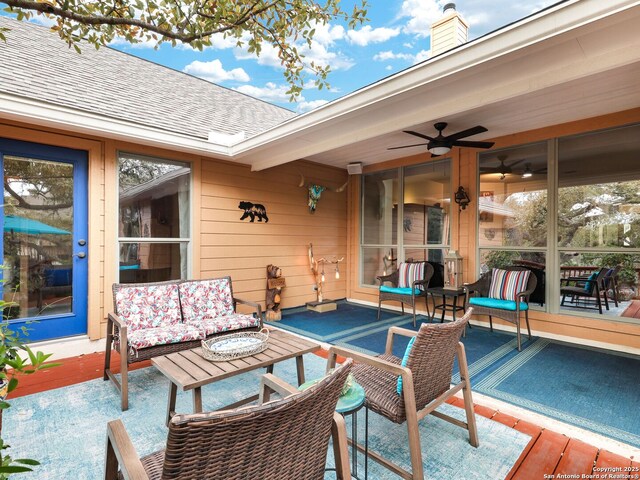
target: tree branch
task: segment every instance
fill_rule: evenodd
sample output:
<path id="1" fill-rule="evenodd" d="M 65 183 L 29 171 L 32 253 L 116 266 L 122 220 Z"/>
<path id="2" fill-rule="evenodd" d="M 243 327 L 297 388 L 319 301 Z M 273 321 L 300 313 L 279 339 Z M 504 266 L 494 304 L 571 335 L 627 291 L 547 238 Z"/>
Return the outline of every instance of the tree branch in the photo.
<path id="1" fill-rule="evenodd" d="M 73 201 L 54 205 L 34 205 L 27 202 L 16 192 L 12 189 L 8 182 L 5 181 L 4 184 L 5 191 L 9 193 L 12 197 L 18 201 L 18 205 L 19 207 L 31 210 L 43 211 L 60 209 L 69 208 L 73 206 Z"/>

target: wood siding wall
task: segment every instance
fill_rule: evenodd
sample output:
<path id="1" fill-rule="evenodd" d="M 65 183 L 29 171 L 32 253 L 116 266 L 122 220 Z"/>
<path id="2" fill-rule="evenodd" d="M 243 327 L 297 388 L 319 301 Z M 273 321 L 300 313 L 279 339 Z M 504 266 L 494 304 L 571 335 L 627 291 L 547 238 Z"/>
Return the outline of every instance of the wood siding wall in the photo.
<path id="1" fill-rule="evenodd" d="M 306 184 L 313 183 L 336 189 L 347 181 L 346 171 L 306 162 L 297 162 L 259 172 L 251 172 L 248 166 L 204 160 L 202 164 L 201 257 L 201 277 L 205 278 L 231 274 L 235 296 L 265 303 L 266 265 L 273 264 L 281 267 L 287 286 L 283 289 L 281 306 L 285 308 L 302 305 L 306 302 L 317 300 L 313 287 L 315 283 L 309 267 L 308 247 L 311 242 L 316 259 L 323 257 L 329 260 L 345 257 L 345 262 L 340 264 L 341 272 L 346 265 L 347 241 L 347 192 L 323 191 L 315 212 L 311 214 L 307 205 L 308 192 Z M 334 278 L 335 267 L 326 266 L 325 298 L 344 298 L 346 294 L 346 277 L 343 273 L 338 281 Z M 243 211 L 238 208 L 241 200 L 266 206 L 269 222 L 240 221 Z M 300 188 L 301 174 L 305 176 L 305 186 Z"/>

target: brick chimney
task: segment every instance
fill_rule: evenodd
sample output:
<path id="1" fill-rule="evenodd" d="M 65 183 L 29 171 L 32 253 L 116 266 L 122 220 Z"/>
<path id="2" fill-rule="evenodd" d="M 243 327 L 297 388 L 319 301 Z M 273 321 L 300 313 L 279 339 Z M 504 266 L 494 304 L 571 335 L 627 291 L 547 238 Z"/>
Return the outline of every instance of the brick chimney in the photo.
<path id="1" fill-rule="evenodd" d="M 468 38 L 468 24 L 456 10 L 455 3 L 449 3 L 444 6 L 442 18 L 433 23 L 431 27 L 431 56 L 435 56 L 462 44 L 467 42 Z"/>

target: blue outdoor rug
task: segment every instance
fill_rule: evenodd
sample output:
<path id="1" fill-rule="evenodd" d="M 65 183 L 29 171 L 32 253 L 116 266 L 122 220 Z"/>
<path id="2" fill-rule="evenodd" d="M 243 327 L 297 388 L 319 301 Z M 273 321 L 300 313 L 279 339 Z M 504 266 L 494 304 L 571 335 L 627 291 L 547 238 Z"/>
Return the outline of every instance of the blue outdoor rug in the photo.
<path id="1" fill-rule="evenodd" d="M 164 448 L 167 432 L 164 422 L 169 382 L 153 367 L 130 372 L 130 410 L 120 412 L 118 397 L 112 385 L 99 379 L 67 387 L 14 399 L 11 408 L 5 411 L 3 421 L 3 435 L 11 447 L 9 451 L 14 458 L 26 457 L 38 459 L 42 464 L 33 473 L 20 475 L 24 479 L 91 480 L 103 477 L 107 421 L 121 418 L 140 456 Z M 427 478 L 497 479 L 505 477 L 529 441 L 530 437 L 496 422 L 477 415 L 480 448 L 469 446 L 467 431 L 429 415 L 419 423 Z M 406 426 L 393 424 L 371 412 L 369 416 L 369 445 L 405 468 L 410 468 Z M 203 388 L 203 406 L 205 410 L 213 410 L 257 392 L 261 372 L 256 371 L 221 381 Z M 314 355 L 305 355 L 305 369 L 308 379 L 323 375 L 327 361 Z M 274 373 L 292 384 L 296 378 L 295 362 L 291 360 L 276 365 Z M 370 460 L 368 477 L 373 480 L 397 479 L 397 477 Z M 178 392 L 177 411 L 191 412 L 191 393 Z M 444 404 L 442 410 L 463 420 L 464 410 Z M 364 437 L 364 411 L 360 411 L 359 439 Z M 359 474 L 363 472 L 362 455 L 359 455 Z M 333 466 L 330 449 L 327 467 Z M 335 478 L 335 474 L 328 472 L 326 478 Z M 347 417 L 347 428 L 350 433 L 350 417 Z"/>
<path id="2" fill-rule="evenodd" d="M 640 448 L 640 416 L 634 414 L 640 402 L 640 359 L 636 356 L 567 344 L 535 337 L 530 341 L 525 333 L 522 337 L 523 345 L 522 353 L 517 351 L 515 334 L 473 326 L 462 340 L 465 346 L 473 390 L 478 392 L 626 443 Z M 417 331 L 422 322 L 430 322 L 426 316 L 418 316 L 417 327 L 413 327 L 412 316 L 383 310 L 380 323 L 376 321 L 377 308 L 340 301 L 336 311 L 321 314 L 293 309 L 283 311 L 283 320 L 276 323 L 279 327 L 310 336 L 319 340 L 371 354 L 383 353 L 388 329 L 392 324 Z M 394 344 L 394 354 L 399 357 L 403 355 L 408 339 L 398 336 Z M 456 366 L 453 381 L 459 381 L 459 374 Z"/>

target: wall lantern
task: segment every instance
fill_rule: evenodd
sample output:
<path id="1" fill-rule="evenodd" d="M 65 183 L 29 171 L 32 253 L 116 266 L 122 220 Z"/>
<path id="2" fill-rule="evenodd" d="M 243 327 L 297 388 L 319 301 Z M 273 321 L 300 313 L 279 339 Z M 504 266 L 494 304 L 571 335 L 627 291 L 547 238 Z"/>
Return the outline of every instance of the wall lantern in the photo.
<path id="1" fill-rule="evenodd" d="M 455 193 L 454 198 L 455 203 L 459 205 L 460 209 L 460 210 L 464 210 L 470 202 L 470 199 L 467 193 L 461 185 Z"/>
<path id="2" fill-rule="evenodd" d="M 462 287 L 463 273 L 462 261 L 463 259 L 461 255 L 455 250 L 450 250 L 444 257 L 444 289 L 451 290 L 458 290 Z"/>

